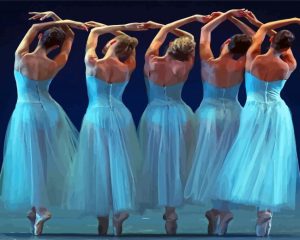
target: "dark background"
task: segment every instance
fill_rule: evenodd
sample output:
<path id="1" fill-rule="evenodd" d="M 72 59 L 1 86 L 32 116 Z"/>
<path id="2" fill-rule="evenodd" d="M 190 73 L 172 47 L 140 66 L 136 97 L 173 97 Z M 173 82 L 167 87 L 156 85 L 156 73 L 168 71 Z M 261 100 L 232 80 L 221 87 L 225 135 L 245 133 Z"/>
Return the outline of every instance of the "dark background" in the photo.
<path id="1" fill-rule="evenodd" d="M 1 25 L 0 36 L 0 57 L 1 61 L 0 70 L 0 152 L 2 156 L 6 128 L 17 98 L 13 72 L 14 52 L 32 22 L 27 21 L 28 17 L 27 12 L 52 10 L 64 19 L 72 19 L 80 21 L 94 20 L 108 24 L 115 24 L 151 20 L 166 23 L 195 14 L 208 14 L 214 11 L 225 11 L 232 8 L 246 8 L 253 11 L 261 21 L 266 22 L 282 18 L 300 16 L 300 2 L 290 1 L 258 1 L 252 2 L 238 1 L 232 2 L 227 1 L 175 2 L 169 1 L 163 2 L 159 1 L 149 2 L 144 1 L 126 2 L 98 2 L 94 1 L 88 2 L 79 1 L 71 2 L 45 2 L 15 2 L 0 2 L 0 21 Z M 53 97 L 65 110 L 77 128 L 80 129 L 81 122 L 87 106 L 88 101 L 85 82 L 85 67 L 83 62 L 85 45 L 88 33 L 76 30 L 76 35 L 72 51 L 68 62 L 64 69 L 59 73 L 52 83 L 50 90 Z M 124 94 L 124 101 L 132 113 L 136 125 L 147 103 L 147 98 L 144 83 L 143 74 L 144 54 L 146 50 L 157 31 L 151 30 L 146 32 L 129 33 L 138 38 L 140 43 L 137 49 L 137 67 Z M 283 98 L 291 110 L 294 123 L 298 150 L 300 150 L 300 98 L 299 90 L 300 86 L 300 66 L 288 81 L 282 93 Z M 199 60 L 197 55 L 195 65 L 183 90 L 183 98 L 194 111 L 198 107 L 202 98 L 202 91 Z M 240 31 L 232 23 L 226 22 L 214 31 L 212 38 L 215 55 L 217 55 L 220 46 L 228 37 Z M 295 56 L 300 64 L 300 26 L 295 25 L 287 27 L 296 34 L 296 42 L 293 48 Z M 201 23 L 193 23 L 183 28 L 194 34 L 198 43 Z M 239 98 L 244 105 L 245 97 L 244 85 L 242 85 Z M 110 36 L 106 36 L 99 42 L 103 46 Z"/>

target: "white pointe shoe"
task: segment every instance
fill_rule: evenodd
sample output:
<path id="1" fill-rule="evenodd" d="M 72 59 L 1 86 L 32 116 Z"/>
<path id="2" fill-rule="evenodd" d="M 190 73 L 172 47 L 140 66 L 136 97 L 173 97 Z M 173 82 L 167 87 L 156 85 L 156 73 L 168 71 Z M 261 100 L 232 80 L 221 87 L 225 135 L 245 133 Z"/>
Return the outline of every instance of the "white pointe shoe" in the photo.
<path id="1" fill-rule="evenodd" d="M 122 227 L 123 223 L 129 216 L 129 214 L 127 213 L 122 213 L 118 214 L 119 215 L 113 217 L 113 225 L 114 235 L 116 236 L 120 236 L 122 233 L 122 229 L 123 231 Z"/>
<path id="2" fill-rule="evenodd" d="M 31 226 L 31 229 L 30 230 L 33 235 L 34 233 L 34 226 L 36 219 L 36 212 L 32 210 L 31 210 L 27 213 L 27 217 L 30 222 Z"/>
<path id="3" fill-rule="evenodd" d="M 166 221 L 165 226 L 165 230 L 167 235 L 176 235 L 177 231 L 177 221 L 178 217 L 176 213 L 174 212 L 168 215 L 168 217 L 165 213 L 163 216 L 163 219 Z"/>
<path id="4" fill-rule="evenodd" d="M 52 216 L 50 212 L 47 211 L 42 214 L 40 216 L 37 212 L 36 217 L 36 218 L 34 226 L 34 235 L 38 236 L 42 234 L 43 230 L 44 223 L 49 220 Z"/>
<path id="5" fill-rule="evenodd" d="M 233 214 L 230 212 L 226 212 L 224 213 L 220 213 L 217 218 L 216 233 L 217 235 L 222 236 L 226 234 L 227 232 L 228 226 L 230 222 L 233 218 Z"/>
<path id="6" fill-rule="evenodd" d="M 219 214 L 218 211 L 214 210 L 210 210 L 205 213 L 205 217 L 207 218 L 208 222 L 208 235 L 215 235 L 217 234 L 216 230 L 217 228 L 217 224 L 219 217 L 218 219 Z"/>
<path id="7" fill-rule="evenodd" d="M 261 237 L 265 237 L 269 236 L 271 228 L 272 218 L 272 213 L 268 211 L 264 212 L 258 213 L 258 216 L 256 226 L 256 236 Z"/>

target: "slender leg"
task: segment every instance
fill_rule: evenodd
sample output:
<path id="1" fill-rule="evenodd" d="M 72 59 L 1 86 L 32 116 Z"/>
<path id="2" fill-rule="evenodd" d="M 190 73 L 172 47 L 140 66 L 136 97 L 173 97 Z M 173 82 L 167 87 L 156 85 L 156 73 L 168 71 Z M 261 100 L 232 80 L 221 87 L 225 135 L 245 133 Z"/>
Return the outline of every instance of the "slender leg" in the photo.
<path id="1" fill-rule="evenodd" d="M 209 222 L 208 229 L 208 234 L 213 235 L 224 235 L 227 233 L 227 229 L 230 222 L 233 218 L 233 214 L 230 211 L 229 203 L 226 201 L 216 200 L 214 201 L 213 202 L 213 209 L 210 209 L 212 210 L 206 212 L 206 218 L 207 218 Z"/>
<path id="2" fill-rule="evenodd" d="M 107 235 L 107 233 L 109 225 L 109 216 L 99 216 L 98 218 L 97 216 L 98 222 L 98 234 L 101 235 Z"/>
<path id="3" fill-rule="evenodd" d="M 170 235 L 176 235 L 177 227 L 177 221 L 178 217 L 175 211 L 176 209 L 172 207 L 166 207 L 165 210 L 165 215 L 164 213 L 163 218 L 165 221 L 165 229 L 167 234 Z"/>
<path id="4" fill-rule="evenodd" d="M 42 234 L 43 230 L 44 223 L 49 220 L 52 216 L 50 212 L 45 208 L 43 207 L 39 207 L 36 213 L 36 218 L 34 226 L 34 235 L 36 235 L 37 236 Z"/>
<path id="5" fill-rule="evenodd" d="M 264 237 L 269 236 L 271 228 L 272 222 L 272 212 L 269 210 L 262 210 L 258 209 L 257 214 L 256 231 L 256 235 L 259 237 Z"/>
<path id="6" fill-rule="evenodd" d="M 31 226 L 31 232 L 33 235 L 34 231 L 34 226 L 36 218 L 36 208 L 34 207 L 33 206 L 29 212 L 28 210 L 27 217 L 29 219 Z"/>
<path id="7" fill-rule="evenodd" d="M 126 212 L 122 212 L 120 213 L 114 214 L 113 219 L 114 235 L 116 236 L 120 236 L 122 233 L 123 222 L 129 217 L 129 214 Z"/>

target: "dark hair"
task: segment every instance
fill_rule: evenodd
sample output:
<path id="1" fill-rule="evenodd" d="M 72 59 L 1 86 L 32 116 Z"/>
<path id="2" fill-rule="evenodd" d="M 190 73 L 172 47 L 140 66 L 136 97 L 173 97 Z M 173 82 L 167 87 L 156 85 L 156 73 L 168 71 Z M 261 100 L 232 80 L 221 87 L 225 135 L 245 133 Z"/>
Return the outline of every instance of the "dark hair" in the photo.
<path id="1" fill-rule="evenodd" d="M 252 38 L 249 36 L 245 34 L 237 34 L 233 36 L 232 35 L 230 43 L 228 45 L 229 52 L 235 55 L 241 56 L 245 55 L 252 43 Z"/>
<path id="2" fill-rule="evenodd" d="M 195 44 L 194 40 L 188 37 L 179 37 L 174 40 L 168 48 L 167 52 L 170 56 L 176 60 L 182 61 L 186 61 L 191 57 L 189 56 L 194 55 L 195 49 Z"/>
<path id="3" fill-rule="evenodd" d="M 45 31 L 44 31 L 43 35 L 41 39 L 41 43 L 43 47 L 47 49 L 56 45 L 60 46 L 62 45 L 64 41 L 66 36 L 65 37 L 65 33 L 62 29 L 55 27 L 51 27 L 53 28 L 50 28 Z"/>
<path id="4" fill-rule="evenodd" d="M 288 30 L 282 30 L 278 32 L 277 33 L 274 37 L 271 45 L 274 49 L 278 51 L 283 49 L 287 49 L 291 47 L 293 42 L 294 42 L 295 38 L 294 34 Z"/>
<path id="5" fill-rule="evenodd" d="M 115 48 L 115 53 L 121 62 L 126 61 L 131 55 L 135 48 L 138 44 L 138 40 L 136 38 L 125 35 L 120 35 L 114 38 L 119 41 L 117 43 L 117 44 Z"/>

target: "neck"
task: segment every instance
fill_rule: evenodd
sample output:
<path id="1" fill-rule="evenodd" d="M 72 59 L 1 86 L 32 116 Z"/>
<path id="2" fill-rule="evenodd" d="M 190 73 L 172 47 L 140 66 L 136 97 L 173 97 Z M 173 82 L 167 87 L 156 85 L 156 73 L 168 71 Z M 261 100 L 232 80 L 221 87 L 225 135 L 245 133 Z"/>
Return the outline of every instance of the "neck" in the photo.
<path id="1" fill-rule="evenodd" d="M 47 50 L 40 45 L 38 45 L 34 51 L 35 54 L 43 56 L 46 56 L 48 52 L 47 51 Z"/>
<path id="2" fill-rule="evenodd" d="M 267 55 L 271 55 L 275 57 L 279 57 L 283 54 L 282 53 L 277 51 L 272 47 L 271 46 L 266 54 Z"/>
<path id="3" fill-rule="evenodd" d="M 105 54 L 105 56 L 106 58 L 111 57 L 117 57 L 115 53 L 112 49 L 109 48 Z"/>

